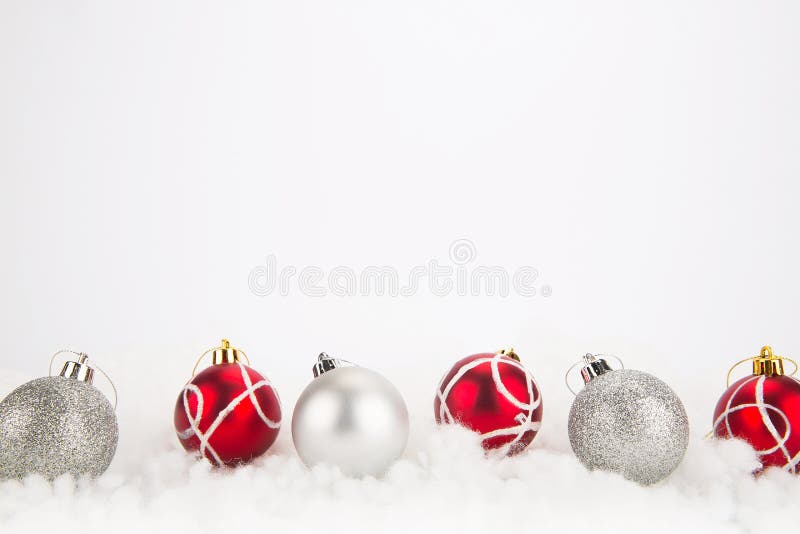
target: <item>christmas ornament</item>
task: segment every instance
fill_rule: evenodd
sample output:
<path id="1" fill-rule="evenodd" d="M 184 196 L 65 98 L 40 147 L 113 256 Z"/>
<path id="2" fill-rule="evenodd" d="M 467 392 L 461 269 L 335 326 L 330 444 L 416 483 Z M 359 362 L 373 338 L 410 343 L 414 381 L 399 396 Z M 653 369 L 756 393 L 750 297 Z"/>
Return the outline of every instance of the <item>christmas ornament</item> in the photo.
<path id="1" fill-rule="evenodd" d="M 302 393 L 295 406 L 292 422 L 292 434 L 295 447 L 302 461 L 309 466 L 324 463 L 338 466 L 347 476 L 381 476 L 402 455 L 407 443 L 409 431 L 408 413 L 404 400 L 394 385 L 378 373 L 343 360 L 335 359 L 322 352 L 313 370 L 314 378 Z"/>
<path id="2" fill-rule="evenodd" d="M 208 350 L 200 356 L 193 371 L 191 380 L 185 385 L 178 397 L 174 412 L 174 424 L 180 442 L 187 451 L 197 451 L 216 466 L 224 465 L 231 466 L 247 462 L 263 454 L 275 441 L 281 425 L 281 407 L 277 393 L 268 379 L 249 367 L 250 361 L 244 352 L 231 346 L 228 340 L 223 339 L 221 346 Z M 212 353 L 212 365 L 195 376 L 197 366 L 207 353 Z M 248 365 L 241 363 L 242 356 Z"/>
<path id="3" fill-rule="evenodd" d="M 481 434 L 483 447 L 488 450 L 497 449 L 502 454 L 512 455 L 520 452 L 531 443 L 541 426 L 542 414 L 542 400 L 539 388 L 530 372 L 521 364 L 518 355 L 511 349 L 490 353 L 481 353 L 466 357 L 456 362 L 440 382 L 434 402 L 434 412 L 437 423 L 458 423 Z"/>
<path id="4" fill-rule="evenodd" d="M 61 349 L 52 356 L 50 368 L 58 354 L 73 353 L 78 361 L 66 361 L 59 376 L 51 376 L 35 379 L 15 389 L 0 404 L 0 479 L 21 479 L 30 474 L 37 473 L 51 480 L 63 474 L 79 477 L 83 475 L 98 476 L 105 472 L 114 457 L 118 440 L 118 428 L 115 410 L 104 395 L 92 385 L 95 368 L 105 375 L 99 367 L 89 365 L 86 354 Z"/>
<path id="5" fill-rule="evenodd" d="M 759 355 L 742 360 L 733 366 L 728 373 L 728 387 L 717 403 L 713 418 L 713 434 L 719 438 L 737 438 L 745 440 L 755 448 L 763 467 L 779 467 L 796 474 L 800 460 L 800 381 L 784 374 L 784 360 L 790 361 L 797 368 L 797 363 L 788 358 L 774 355 L 771 347 L 764 345 Z M 738 365 L 752 360 L 754 373 L 730 384 L 731 373 Z"/>
<path id="6" fill-rule="evenodd" d="M 569 414 L 568 430 L 571 447 L 578 458 L 587 468 L 616 472 L 643 485 L 653 484 L 667 477 L 681 462 L 688 444 L 689 427 L 686 412 L 679 398 L 664 382 L 647 373 L 623 368 L 612 370 L 605 359 L 587 353 L 582 361 L 570 368 L 582 363 L 581 373 L 585 386 L 576 396 Z"/>

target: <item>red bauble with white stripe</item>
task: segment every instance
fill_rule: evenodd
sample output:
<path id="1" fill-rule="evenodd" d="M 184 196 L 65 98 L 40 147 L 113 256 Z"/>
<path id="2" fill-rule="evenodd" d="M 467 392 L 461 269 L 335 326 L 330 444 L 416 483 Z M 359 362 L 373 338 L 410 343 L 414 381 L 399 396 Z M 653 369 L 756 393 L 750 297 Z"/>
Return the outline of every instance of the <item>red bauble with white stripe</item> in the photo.
<path id="1" fill-rule="evenodd" d="M 800 472 L 800 393 L 800 382 L 789 376 L 771 376 L 754 374 L 739 380 L 731 385 L 718 401 L 714 413 L 714 435 L 719 438 L 737 438 L 745 440 L 753 446 L 758 455 L 763 467 L 779 467 L 794 473 Z"/>
<path id="2" fill-rule="evenodd" d="M 199 452 L 215 465 L 234 465 L 247 462 L 261 455 L 270 447 L 277 437 L 281 422 L 281 408 L 279 399 L 270 382 L 253 369 L 239 362 L 212 365 L 194 377 L 184 388 L 178 397 L 174 413 L 174 424 L 179 439 L 186 450 Z"/>
<path id="3" fill-rule="evenodd" d="M 443 378 L 439 386 L 434 403 L 435 416 L 438 423 L 458 423 L 480 434 L 483 446 L 486 450 L 494 449 L 509 455 L 519 453 L 531 443 L 540 428 L 542 416 L 542 403 L 540 391 L 532 375 L 519 361 L 514 351 L 502 351 L 497 353 L 480 353 L 459 360 Z"/>

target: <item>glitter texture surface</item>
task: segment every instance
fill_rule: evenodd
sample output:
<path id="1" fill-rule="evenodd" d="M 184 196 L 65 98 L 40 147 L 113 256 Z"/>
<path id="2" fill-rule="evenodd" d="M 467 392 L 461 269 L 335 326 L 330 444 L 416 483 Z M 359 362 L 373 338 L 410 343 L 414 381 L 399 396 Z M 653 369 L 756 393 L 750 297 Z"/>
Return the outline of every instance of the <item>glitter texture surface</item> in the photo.
<path id="1" fill-rule="evenodd" d="M 57 376 L 36 379 L 25 384 L 10 393 L 0 404 L 0 479 L 9 478 L 20 479 L 31 473 L 38 473 L 50 479 L 66 473 L 78 476 L 85 474 L 97 477 L 107 469 L 114 455 L 118 439 L 118 426 L 113 408 L 105 396 L 91 385 L 77 380 Z"/>
<path id="2" fill-rule="evenodd" d="M 688 444 L 689 430 L 687 414 L 679 398 L 664 382 L 649 374 L 635 370 L 621 369 L 603 374 L 591 380 L 577 396 L 570 411 L 568 425 L 570 443 L 577 457 L 587 468 L 617 472 L 629 479 L 648 486 L 667 477 L 680 464 Z"/>

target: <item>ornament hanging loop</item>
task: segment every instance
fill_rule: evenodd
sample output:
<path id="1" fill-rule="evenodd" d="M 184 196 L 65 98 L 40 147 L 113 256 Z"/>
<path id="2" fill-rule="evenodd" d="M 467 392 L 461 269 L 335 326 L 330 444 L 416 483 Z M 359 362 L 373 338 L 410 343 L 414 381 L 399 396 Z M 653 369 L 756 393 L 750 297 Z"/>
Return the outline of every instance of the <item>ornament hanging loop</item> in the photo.
<path id="1" fill-rule="evenodd" d="M 95 363 L 89 364 L 89 358 L 87 354 L 69 349 L 62 349 L 55 352 L 50 359 L 48 371 L 48 376 L 52 376 L 52 368 L 57 356 L 67 353 L 77 356 L 77 362 L 69 361 L 66 362 L 62 371 L 61 376 L 65 376 L 83 381 L 92 385 L 93 377 L 93 370 L 95 369 L 103 375 L 112 388 L 114 395 L 114 401 L 113 405 L 115 412 L 118 405 L 118 391 L 113 381 L 107 373 Z"/>
<path id="2" fill-rule="evenodd" d="M 62 349 L 55 352 L 52 356 L 49 363 L 48 372 L 48 376 L 52 376 L 52 368 L 56 358 L 58 356 L 61 354 L 72 354 L 76 356 L 79 364 L 84 364 L 88 359 L 88 355 L 85 353 L 79 352 L 69 349 Z"/>
<path id="3" fill-rule="evenodd" d="M 771 346 L 766 345 L 762 347 L 759 355 L 742 359 L 731 366 L 727 374 L 726 383 L 726 388 L 730 386 L 732 372 L 739 366 L 747 362 L 753 362 L 753 375 L 780 376 L 785 374 L 784 370 L 783 361 L 786 360 L 794 365 L 794 369 L 788 376 L 794 376 L 798 370 L 798 363 L 793 359 L 782 356 L 775 356 Z"/>
<path id="4" fill-rule="evenodd" d="M 624 362 L 618 357 L 614 355 L 596 354 L 586 353 L 581 359 L 570 366 L 566 372 L 564 378 L 566 386 L 573 395 L 577 396 L 579 394 L 571 386 L 569 380 L 570 375 L 575 368 L 580 365 L 585 366 L 581 374 L 586 384 L 590 379 L 603 373 L 612 370 L 605 362 L 605 358 L 613 358 L 619 363 L 621 369 L 625 369 Z"/>
<path id="5" fill-rule="evenodd" d="M 249 358 L 243 350 L 232 347 L 227 339 L 222 339 L 221 345 L 207 350 L 200 355 L 193 368 L 191 376 L 194 377 L 201 362 L 208 353 L 213 353 L 212 360 L 212 364 L 216 365 L 226 363 L 235 363 L 239 361 L 239 355 L 243 356 L 248 366 L 251 364 Z"/>

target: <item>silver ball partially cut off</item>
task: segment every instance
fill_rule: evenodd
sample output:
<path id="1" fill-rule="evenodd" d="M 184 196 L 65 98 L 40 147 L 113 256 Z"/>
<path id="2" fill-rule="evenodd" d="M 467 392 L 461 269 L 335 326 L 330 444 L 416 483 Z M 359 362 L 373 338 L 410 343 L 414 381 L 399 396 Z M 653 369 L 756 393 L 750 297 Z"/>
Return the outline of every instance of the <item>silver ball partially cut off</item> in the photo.
<path id="1" fill-rule="evenodd" d="M 35 379 L 15 389 L 0 404 L 0 479 L 21 479 L 30 474 L 37 473 L 51 480 L 65 473 L 78 477 L 82 475 L 99 476 L 107 469 L 113 458 L 118 443 L 118 426 L 114 410 L 106 397 L 92 385 L 78 380 L 58 376 Z"/>

